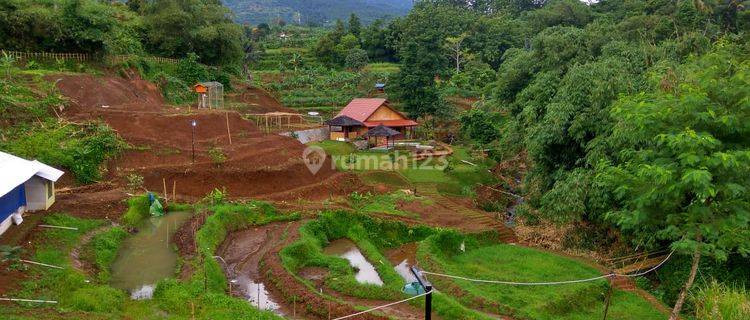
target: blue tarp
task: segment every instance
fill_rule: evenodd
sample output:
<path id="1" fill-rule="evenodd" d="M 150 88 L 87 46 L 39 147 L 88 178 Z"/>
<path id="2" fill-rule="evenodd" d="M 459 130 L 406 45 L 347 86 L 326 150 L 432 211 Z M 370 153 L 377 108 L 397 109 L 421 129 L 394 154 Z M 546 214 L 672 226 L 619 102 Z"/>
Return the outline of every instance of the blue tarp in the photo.
<path id="1" fill-rule="evenodd" d="M 25 186 L 22 184 L 12 190 L 8 193 L 0 197 L 0 222 L 3 221 L 16 211 L 19 207 L 27 205 L 26 204 Z"/>

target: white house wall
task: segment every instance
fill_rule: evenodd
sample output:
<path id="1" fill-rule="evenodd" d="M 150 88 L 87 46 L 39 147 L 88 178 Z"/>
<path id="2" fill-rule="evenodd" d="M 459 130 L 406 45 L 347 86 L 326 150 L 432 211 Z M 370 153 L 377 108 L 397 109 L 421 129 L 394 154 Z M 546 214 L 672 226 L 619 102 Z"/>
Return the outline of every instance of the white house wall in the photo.
<path id="1" fill-rule="evenodd" d="M 46 210 L 55 202 L 54 187 L 54 183 L 50 181 L 37 176 L 35 176 L 24 183 L 25 188 L 28 211 Z M 47 183 L 52 183 L 53 192 L 51 197 L 47 198 Z"/>

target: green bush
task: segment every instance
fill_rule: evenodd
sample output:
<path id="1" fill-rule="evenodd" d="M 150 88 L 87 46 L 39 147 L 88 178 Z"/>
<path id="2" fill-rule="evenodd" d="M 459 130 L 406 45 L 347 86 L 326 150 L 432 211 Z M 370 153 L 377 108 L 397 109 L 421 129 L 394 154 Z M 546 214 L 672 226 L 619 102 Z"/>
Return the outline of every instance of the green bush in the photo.
<path id="1" fill-rule="evenodd" d="M 140 222 L 150 216 L 150 205 L 147 194 L 142 194 L 144 195 L 134 196 L 127 200 L 128 208 L 126 212 L 122 217 L 121 220 L 123 224 L 129 227 L 135 227 L 139 226 Z"/>
<path id="2" fill-rule="evenodd" d="M 18 156 L 28 158 L 33 158 L 53 166 L 59 166 L 70 170 L 78 182 L 84 184 L 94 182 L 101 178 L 102 166 L 106 160 L 116 155 L 127 146 L 108 125 L 94 122 L 80 125 L 62 123 L 51 120 L 41 125 L 21 128 L 11 134 L 8 140 L 0 140 L 0 148 Z"/>
<path id="3" fill-rule="evenodd" d="M 691 299 L 696 307 L 696 317 L 699 319 L 714 319 L 731 320 L 750 319 L 750 294 L 743 287 L 735 288 L 730 287 L 714 280 L 694 293 Z"/>

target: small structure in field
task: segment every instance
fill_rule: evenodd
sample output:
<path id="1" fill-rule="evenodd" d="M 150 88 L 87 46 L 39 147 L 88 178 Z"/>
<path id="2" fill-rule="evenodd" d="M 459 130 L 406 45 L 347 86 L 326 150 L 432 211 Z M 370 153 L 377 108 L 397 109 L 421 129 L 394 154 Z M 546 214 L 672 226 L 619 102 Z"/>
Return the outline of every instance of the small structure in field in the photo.
<path id="1" fill-rule="evenodd" d="M 360 98 L 353 100 L 332 119 L 325 122 L 330 127 L 330 139 L 340 141 L 349 141 L 363 136 L 372 128 L 382 125 L 400 133 L 392 139 L 410 138 L 413 134 L 413 130 L 417 123 L 391 107 L 386 99 L 374 98 Z"/>
<path id="2" fill-rule="evenodd" d="M 402 134 L 400 132 L 385 126 L 381 124 L 369 130 L 365 135 L 367 137 L 369 146 L 374 146 L 378 147 L 383 146 L 387 149 L 389 149 L 395 146 L 395 138 Z M 371 143 L 369 139 L 373 137 L 375 138 L 375 142 Z"/>
<path id="3" fill-rule="evenodd" d="M 12 224 L 18 225 L 23 221 L 22 216 L 24 212 L 29 211 L 46 210 L 55 202 L 55 190 L 54 183 L 63 175 L 63 171 L 51 167 L 35 160 L 30 161 L 0 151 L 0 234 L 4 233 Z"/>
<path id="4" fill-rule="evenodd" d="M 194 86 L 194 91 L 199 94 L 199 98 L 198 105 L 199 108 L 207 108 L 211 109 L 216 108 L 224 108 L 224 101 L 223 86 L 220 82 L 212 81 L 210 82 L 203 82 L 199 83 Z"/>
<path id="5" fill-rule="evenodd" d="M 384 93 L 386 85 L 383 83 L 376 83 L 375 86 L 376 90 L 380 93 Z"/>

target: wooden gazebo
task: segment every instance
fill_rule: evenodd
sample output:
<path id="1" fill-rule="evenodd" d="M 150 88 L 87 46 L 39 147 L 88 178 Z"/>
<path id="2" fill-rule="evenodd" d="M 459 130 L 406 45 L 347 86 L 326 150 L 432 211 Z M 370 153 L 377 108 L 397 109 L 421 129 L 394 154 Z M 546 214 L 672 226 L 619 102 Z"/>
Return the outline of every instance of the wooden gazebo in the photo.
<path id="1" fill-rule="evenodd" d="M 359 136 L 358 131 L 361 128 L 366 128 L 364 123 L 345 115 L 342 115 L 326 121 L 325 120 L 325 124 L 329 126 L 330 136 L 332 140 L 342 140 L 347 141 L 351 138 L 355 138 Z M 350 131 L 355 133 L 353 137 L 350 137 Z"/>
<path id="2" fill-rule="evenodd" d="M 381 124 L 369 130 L 365 135 L 368 139 L 368 146 L 370 137 L 375 137 L 376 139 L 375 145 L 378 146 L 378 141 L 380 137 L 385 137 L 386 141 L 386 148 L 391 148 L 395 143 L 393 137 L 400 135 L 401 133 L 398 131 Z M 394 142 L 392 146 L 391 142 Z"/>

